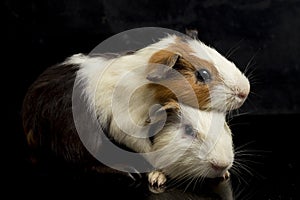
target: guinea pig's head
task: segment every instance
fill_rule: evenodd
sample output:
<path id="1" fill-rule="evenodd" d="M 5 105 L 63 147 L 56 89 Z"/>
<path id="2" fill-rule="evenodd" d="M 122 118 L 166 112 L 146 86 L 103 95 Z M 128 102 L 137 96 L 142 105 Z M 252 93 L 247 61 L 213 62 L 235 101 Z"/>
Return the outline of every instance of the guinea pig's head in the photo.
<path id="1" fill-rule="evenodd" d="M 202 111 L 189 106 L 171 102 L 162 107 L 159 112 L 165 111 L 167 114 L 167 119 L 163 128 L 154 136 L 153 143 L 153 152 L 155 152 L 154 164 L 156 168 L 160 169 L 171 178 L 177 179 L 194 178 L 201 177 L 208 178 L 225 177 L 228 171 L 231 167 L 233 163 L 234 157 L 232 138 L 231 131 L 226 123 L 224 114 L 217 112 L 212 112 Z"/>
<path id="2" fill-rule="evenodd" d="M 157 98 L 162 102 L 166 99 L 180 99 L 185 103 L 197 108 L 204 109 L 222 111 L 227 111 L 239 108 L 247 98 L 250 91 L 250 86 L 248 78 L 237 68 L 235 64 L 224 57 L 214 49 L 208 46 L 196 39 L 188 38 L 184 38 L 176 36 L 170 36 L 152 45 L 151 48 L 158 49 L 152 55 L 149 61 L 149 65 L 147 73 L 147 79 L 155 83 L 151 86 L 157 89 L 156 94 Z M 171 72 L 175 70 L 183 75 L 193 89 L 198 101 L 197 106 L 190 102 L 192 96 L 187 92 L 180 91 L 184 81 L 174 80 Z M 163 85 L 168 82 L 172 82 L 172 91 Z M 160 65 L 167 66 L 163 70 L 159 67 Z M 178 90 L 175 94 L 174 95 L 174 90 Z"/>

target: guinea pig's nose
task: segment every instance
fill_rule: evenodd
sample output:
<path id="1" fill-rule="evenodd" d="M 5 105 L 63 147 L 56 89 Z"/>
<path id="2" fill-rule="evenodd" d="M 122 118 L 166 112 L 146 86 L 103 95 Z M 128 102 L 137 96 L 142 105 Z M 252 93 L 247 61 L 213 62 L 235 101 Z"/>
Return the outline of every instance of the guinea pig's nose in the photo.
<path id="1" fill-rule="evenodd" d="M 227 169 L 228 165 L 224 164 L 211 163 L 212 168 L 217 171 L 222 171 L 226 169 Z"/>
<path id="2" fill-rule="evenodd" d="M 248 93 L 244 92 L 239 92 L 237 95 L 239 98 L 244 99 L 248 96 Z"/>
<path id="3" fill-rule="evenodd" d="M 245 100 L 247 97 L 250 91 L 247 87 L 234 87 L 233 89 L 234 95 L 242 100 Z"/>

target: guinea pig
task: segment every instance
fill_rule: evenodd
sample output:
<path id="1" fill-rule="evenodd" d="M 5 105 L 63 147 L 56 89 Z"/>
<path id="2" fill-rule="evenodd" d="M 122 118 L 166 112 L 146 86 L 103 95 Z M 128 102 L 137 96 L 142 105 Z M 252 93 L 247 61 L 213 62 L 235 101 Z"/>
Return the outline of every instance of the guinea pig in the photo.
<path id="1" fill-rule="evenodd" d="M 100 125 L 109 137 L 117 143 L 123 145 L 136 152 L 148 152 L 152 150 L 152 144 L 148 137 L 139 138 L 127 133 L 139 134 L 149 119 L 149 108 L 157 104 L 162 104 L 173 99 L 197 109 L 224 112 L 237 108 L 243 104 L 250 90 L 249 81 L 234 64 L 226 59 L 215 50 L 207 46 L 198 40 L 186 37 L 181 37 L 174 35 L 169 35 L 157 42 L 130 54 L 108 57 L 104 55 L 91 55 L 77 54 L 68 58 L 63 62 L 46 69 L 29 88 L 23 103 L 22 117 L 25 134 L 29 145 L 35 149 L 52 152 L 57 156 L 69 162 L 81 163 L 92 159 L 81 142 L 74 123 L 72 111 L 74 88 L 80 88 L 80 94 L 91 113 L 95 115 Z"/>
<path id="2" fill-rule="evenodd" d="M 148 179 L 151 186 L 158 189 L 165 185 L 168 176 L 172 180 L 178 181 L 187 179 L 191 181 L 203 178 L 221 178 L 221 180 L 225 180 L 229 178 L 229 170 L 233 164 L 234 158 L 234 154 L 232 138 L 232 134 L 230 129 L 225 120 L 225 114 L 213 111 L 204 111 L 182 104 L 173 101 L 167 103 L 161 108 L 156 113 L 167 112 L 167 119 L 163 129 L 154 136 L 153 141 L 152 152 L 155 152 L 152 161 L 157 170 L 153 171 L 148 174 Z"/>

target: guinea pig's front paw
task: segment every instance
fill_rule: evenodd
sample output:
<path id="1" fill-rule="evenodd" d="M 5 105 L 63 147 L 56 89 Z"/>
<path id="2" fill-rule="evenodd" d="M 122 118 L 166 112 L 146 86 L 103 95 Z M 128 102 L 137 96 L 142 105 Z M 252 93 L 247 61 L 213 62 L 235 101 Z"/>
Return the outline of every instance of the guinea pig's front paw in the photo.
<path id="1" fill-rule="evenodd" d="M 166 176 L 160 171 L 153 171 L 148 174 L 149 190 L 154 193 L 160 193 L 165 191 L 165 184 L 167 180 Z"/>

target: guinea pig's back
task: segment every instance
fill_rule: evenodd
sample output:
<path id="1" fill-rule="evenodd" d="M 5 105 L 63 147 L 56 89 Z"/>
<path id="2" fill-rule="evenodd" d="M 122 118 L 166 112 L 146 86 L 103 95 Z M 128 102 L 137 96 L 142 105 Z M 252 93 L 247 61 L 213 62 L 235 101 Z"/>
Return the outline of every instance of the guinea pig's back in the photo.
<path id="1" fill-rule="evenodd" d="M 29 147 L 34 151 L 42 151 L 53 152 L 62 156 L 68 160 L 74 160 L 81 156 L 85 151 L 80 142 L 74 125 L 72 113 L 72 92 L 77 70 L 79 69 L 79 65 L 70 62 L 68 63 L 64 63 L 53 66 L 45 70 L 29 88 L 24 98 L 22 112 L 23 127 Z M 71 154 L 68 152 L 77 152 Z"/>

